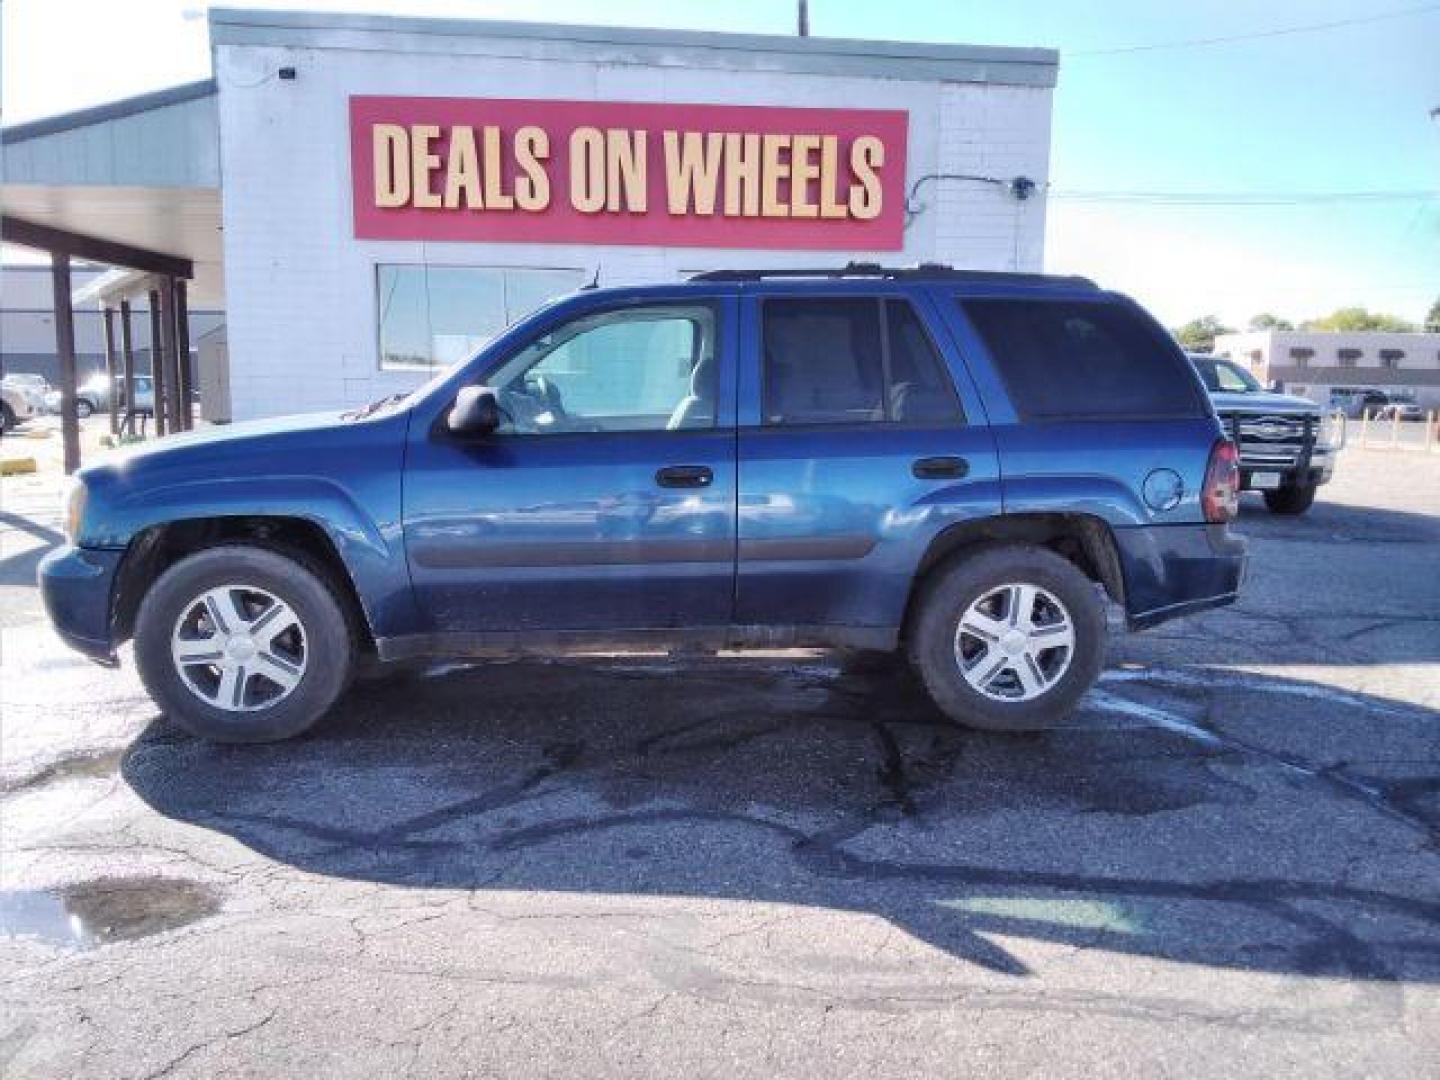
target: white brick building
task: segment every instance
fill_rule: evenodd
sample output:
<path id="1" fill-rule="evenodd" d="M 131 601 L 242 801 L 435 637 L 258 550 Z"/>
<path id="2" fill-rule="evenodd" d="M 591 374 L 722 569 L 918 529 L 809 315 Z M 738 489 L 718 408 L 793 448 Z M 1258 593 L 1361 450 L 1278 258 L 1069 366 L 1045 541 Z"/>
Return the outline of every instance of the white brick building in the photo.
<path id="1" fill-rule="evenodd" d="M 0 192 L 36 221 L 106 237 L 105 204 L 132 197 L 115 238 L 192 259 L 204 291 L 224 291 L 230 413 L 235 419 L 354 404 L 417 385 L 431 368 L 465 352 L 540 301 L 599 276 L 602 284 L 669 281 L 698 270 L 734 266 L 837 265 L 852 259 L 902 264 L 936 260 L 971 269 L 1040 270 L 1056 53 L 1042 50 L 484 22 L 211 9 L 214 82 L 31 126 L 20 165 L 29 186 Z M 703 174 L 682 214 L 665 201 L 678 175 L 660 140 L 694 130 L 698 139 L 755 138 L 765 157 L 749 159 L 765 200 L 758 211 L 702 211 Z M 520 131 L 539 126 L 552 154 L 542 163 L 553 200 L 516 229 L 520 211 L 494 212 L 509 195 L 466 186 L 457 128 L 470 126 L 487 186 L 492 182 L 488 121 L 450 127 L 435 141 L 426 113 L 446 110 L 520 118 L 492 125 L 515 160 L 493 166 L 500 186 L 518 184 Z M 576 125 L 616 132 L 614 116 L 633 115 L 653 197 L 615 212 L 580 215 L 574 185 L 586 183 Z M 119 166 L 95 173 L 93 149 L 107 143 L 103 124 L 144 122 L 156 132 L 164 109 L 172 110 L 178 150 L 159 196 L 142 199 L 150 181 Z M 75 217 L 79 185 L 114 184 L 95 212 Z M 366 101 L 419 116 L 406 122 L 361 122 Z M 209 136 L 219 143 L 217 190 L 203 187 L 215 169 L 198 150 Z M 750 176 L 727 157 L 710 191 Z M 882 150 L 867 160 L 857 148 L 872 135 Z M 813 165 L 818 179 L 775 180 Z M 167 149 L 158 144 L 142 159 L 151 171 Z M 543 118 L 568 109 L 571 119 L 551 128 Z M 838 192 L 838 204 L 815 211 L 828 192 Z M 609 193 L 627 177 L 606 172 Z M 410 193 L 393 209 L 397 183 Z"/>
<path id="2" fill-rule="evenodd" d="M 1262 383 L 1281 382 L 1287 392 L 1310 398 L 1323 406 L 1330 404 L 1331 391 L 1340 388 L 1375 388 L 1393 398 L 1409 398 L 1426 409 L 1440 407 L 1440 334 L 1422 333 L 1284 331 L 1266 330 L 1222 335 L 1216 338 L 1214 351 L 1246 366 Z"/>

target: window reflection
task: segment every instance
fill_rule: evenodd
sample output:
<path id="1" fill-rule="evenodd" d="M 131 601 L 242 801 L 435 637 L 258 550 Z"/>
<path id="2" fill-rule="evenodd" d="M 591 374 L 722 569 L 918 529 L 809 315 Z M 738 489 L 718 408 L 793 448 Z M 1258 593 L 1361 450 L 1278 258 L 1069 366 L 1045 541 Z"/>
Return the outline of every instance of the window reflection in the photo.
<path id="1" fill-rule="evenodd" d="M 380 359 L 382 368 L 420 370 L 442 368 L 470 355 L 508 326 L 551 299 L 574 291 L 586 282 L 581 270 L 408 265 L 380 265 L 377 270 Z"/>

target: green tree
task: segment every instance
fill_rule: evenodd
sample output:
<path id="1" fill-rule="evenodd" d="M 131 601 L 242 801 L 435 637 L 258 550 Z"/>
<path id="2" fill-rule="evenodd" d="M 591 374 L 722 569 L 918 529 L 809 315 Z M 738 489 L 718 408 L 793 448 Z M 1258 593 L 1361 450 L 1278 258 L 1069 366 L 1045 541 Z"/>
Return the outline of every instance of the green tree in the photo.
<path id="1" fill-rule="evenodd" d="M 1215 338 L 1220 335 L 1234 332 L 1232 328 L 1226 326 L 1214 315 L 1208 315 L 1190 321 L 1180 327 L 1173 329 L 1172 334 L 1186 351 L 1207 353 L 1213 351 Z"/>
<path id="2" fill-rule="evenodd" d="M 1338 309 L 1326 316 L 1301 323 L 1301 330 L 1332 331 L 1373 331 L 1412 332 L 1416 329 L 1415 324 L 1395 316 L 1379 312 L 1372 312 L 1362 306 L 1351 306 Z"/>
<path id="3" fill-rule="evenodd" d="M 1424 328 L 1426 332 L 1433 333 L 1440 333 L 1440 296 L 1436 300 L 1432 305 L 1429 310 L 1425 319 Z"/>
<path id="4" fill-rule="evenodd" d="M 1294 330 L 1294 324 L 1288 320 L 1282 319 L 1269 312 L 1263 312 L 1252 316 L 1248 323 L 1248 330 L 1253 331 L 1276 330 L 1284 331 Z"/>

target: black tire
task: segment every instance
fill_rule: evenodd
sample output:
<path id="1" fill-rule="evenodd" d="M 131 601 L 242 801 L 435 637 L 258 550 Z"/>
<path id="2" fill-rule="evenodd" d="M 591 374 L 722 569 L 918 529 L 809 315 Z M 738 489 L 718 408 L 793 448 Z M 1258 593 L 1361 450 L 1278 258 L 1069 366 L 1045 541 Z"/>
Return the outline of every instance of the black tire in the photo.
<path id="1" fill-rule="evenodd" d="M 0 435 L 8 434 L 16 426 L 17 420 L 15 415 L 8 403 L 0 402 Z"/>
<path id="2" fill-rule="evenodd" d="M 962 552 L 931 574 L 925 583 L 910 628 L 908 643 L 912 664 L 936 705 L 956 722 L 985 731 L 1020 732 L 1053 727 L 1070 715 L 1103 667 L 1106 637 L 1105 611 L 1094 582 L 1069 561 L 1044 547 L 1017 544 L 988 546 Z M 958 624 L 973 603 L 1005 584 L 1034 584 L 1051 593 L 1068 611 L 1075 639 L 1067 668 L 1052 685 L 1030 700 L 998 701 L 973 688 L 963 676 L 955 653 Z"/>
<path id="3" fill-rule="evenodd" d="M 187 557 L 166 570 L 145 594 L 136 617 L 135 652 L 138 670 L 146 689 L 170 720 L 197 737 L 224 743 L 257 743 L 291 738 L 311 728 L 337 700 L 349 682 L 356 663 L 355 635 L 344 606 L 323 568 L 311 564 L 303 557 L 245 545 L 221 545 Z M 171 638 L 178 621 L 205 591 L 227 585 L 265 590 L 289 605 L 304 629 L 306 657 L 305 671 L 289 695 L 252 711 L 232 711 L 211 705 L 185 683 L 171 654 Z"/>
<path id="4" fill-rule="evenodd" d="M 95 411 L 94 405 L 87 399 L 82 397 L 76 399 L 76 413 L 78 418 L 83 419 L 90 417 Z"/>
<path id="5" fill-rule="evenodd" d="M 1264 500 L 1270 512 L 1283 515 L 1299 515 L 1305 513 L 1313 504 L 1317 491 L 1317 485 L 1294 485 L 1263 492 Z"/>

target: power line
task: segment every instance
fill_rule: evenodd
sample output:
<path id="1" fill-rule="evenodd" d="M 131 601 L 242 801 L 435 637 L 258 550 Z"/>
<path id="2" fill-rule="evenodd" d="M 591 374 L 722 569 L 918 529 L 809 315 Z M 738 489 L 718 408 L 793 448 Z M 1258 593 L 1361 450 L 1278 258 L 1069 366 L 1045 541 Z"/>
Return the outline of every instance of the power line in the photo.
<path id="1" fill-rule="evenodd" d="M 1066 201 L 1171 206 L 1265 206 L 1349 204 L 1378 204 L 1398 202 L 1426 202 L 1440 200 L 1440 192 L 1429 190 L 1412 190 L 1329 192 L 1272 191 L 1268 192 L 1165 192 L 1052 189 L 1049 197 Z"/>
<path id="2" fill-rule="evenodd" d="M 1064 54 L 1067 59 L 1213 46 L 1223 44 L 1301 34 L 1409 17 L 1440 10 L 1440 3 L 1430 3 L 1405 9 L 1365 16 L 1231 35 L 1101 49 L 1070 51 Z"/>

